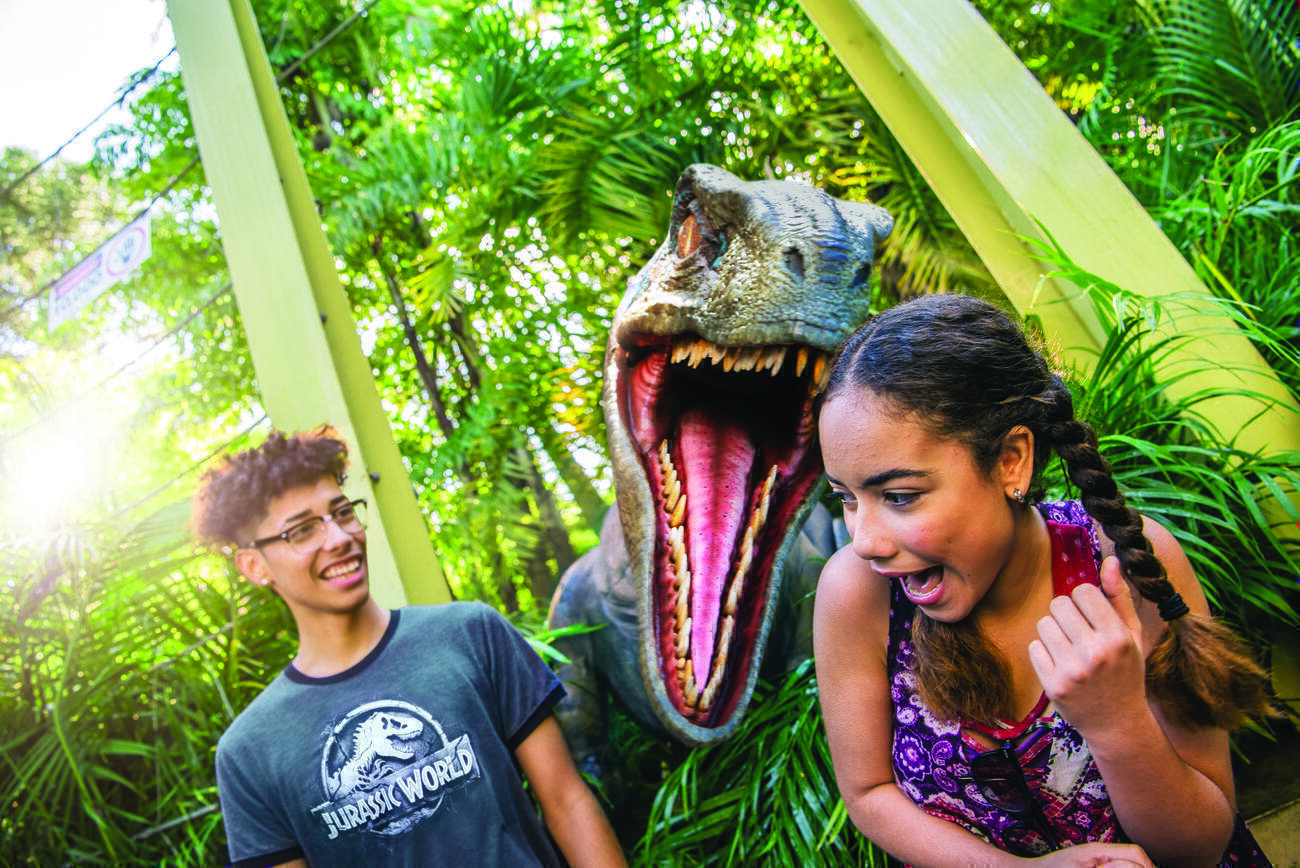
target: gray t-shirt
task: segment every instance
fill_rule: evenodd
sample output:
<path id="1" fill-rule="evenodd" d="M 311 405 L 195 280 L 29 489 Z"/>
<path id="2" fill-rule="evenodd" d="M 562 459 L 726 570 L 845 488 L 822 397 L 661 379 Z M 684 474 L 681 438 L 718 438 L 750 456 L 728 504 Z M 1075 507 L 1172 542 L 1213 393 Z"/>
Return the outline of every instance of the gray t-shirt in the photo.
<path id="1" fill-rule="evenodd" d="M 557 678 L 502 615 L 480 603 L 452 603 L 394 610 L 384 636 L 374 650 L 349 670 L 327 678 L 310 678 L 289 666 L 241 713 L 218 741 L 216 760 L 219 795 L 233 864 L 268 865 L 304 856 L 311 866 L 423 865 L 486 866 L 563 865 L 525 791 L 512 752 L 552 710 L 564 692 Z"/>

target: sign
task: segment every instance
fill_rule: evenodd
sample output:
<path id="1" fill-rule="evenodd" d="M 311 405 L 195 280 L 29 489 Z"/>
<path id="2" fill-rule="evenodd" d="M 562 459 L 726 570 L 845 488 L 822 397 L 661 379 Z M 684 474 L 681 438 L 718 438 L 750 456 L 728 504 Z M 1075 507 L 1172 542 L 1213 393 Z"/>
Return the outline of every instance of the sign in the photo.
<path id="1" fill-rule="evenodd" d="M 151 256 L 150 216 L 146 213 L 121 230 L 93 253 L 52 285 L 49 291 L 48 330 L 53 331 L 80 312 L 83 307 L 131 273 Z"/>

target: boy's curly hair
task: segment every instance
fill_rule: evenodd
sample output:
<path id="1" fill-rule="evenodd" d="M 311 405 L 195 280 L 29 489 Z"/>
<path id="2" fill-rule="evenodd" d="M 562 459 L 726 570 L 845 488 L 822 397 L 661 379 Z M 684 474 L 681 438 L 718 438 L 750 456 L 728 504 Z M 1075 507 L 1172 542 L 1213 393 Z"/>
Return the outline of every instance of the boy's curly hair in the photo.
<path id="1" fill-rule="evenodd" d="M 226 457 L 218 466 L 206 472 L 201 479 L 192 503 L 192 527 L 196 538 L 211 544 L 239 544 L 266 515 L 272 500 L 289 489 L 301 485 L 312 485 L 327 475 L 342 484 L 348 464 L 347 445 L 332 427 L 323 425 L 313 430 L 291 434 L 275 431 L 260 445 Z"/>

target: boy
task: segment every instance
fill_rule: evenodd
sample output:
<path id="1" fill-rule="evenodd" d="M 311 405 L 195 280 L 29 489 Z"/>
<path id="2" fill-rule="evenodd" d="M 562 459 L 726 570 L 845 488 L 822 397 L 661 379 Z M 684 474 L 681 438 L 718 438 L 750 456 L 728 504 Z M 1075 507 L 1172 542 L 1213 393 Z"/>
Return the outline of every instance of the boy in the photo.
<path id="1" fill-rule="evenodd" d="M 293 661 L 236 719 L 219 740 L 216 758 L 218 785 L 231 856 L 234 865 L 350 866 L 395 865 L 515 866 L 563 864 L 546 832 L 572 865 L 625 865 L 623 855 L 599 805 L 576 771 L 551 710 L 564 693 L 558 680 L 505 619 L 481 603 L 460 603 L 386 611 L 369 595 L 363 501 L 351 499 L 340 490 L 347 464 L 346 446 L 330 428 L 286 436 L 276 431 L 259 447 L 234 455 L 204 476 L 195 499 L 195 533 L 209 542 L 234 546 L 236 567 L 247 580 L 272 590 L 285 601 L 297 625 L 299 645 Z M 543 807 L 544 828 L 522 787 L 520 769 Z"/>

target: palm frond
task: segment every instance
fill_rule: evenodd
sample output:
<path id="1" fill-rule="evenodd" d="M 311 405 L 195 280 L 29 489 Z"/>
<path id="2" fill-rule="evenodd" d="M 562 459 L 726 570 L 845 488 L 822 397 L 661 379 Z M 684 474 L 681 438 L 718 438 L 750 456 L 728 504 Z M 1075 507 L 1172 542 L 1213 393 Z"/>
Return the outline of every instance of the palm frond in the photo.
<path id="1" fill-rule="evenodd" d="M 646 833 L 633 855 L 639 866 L 737 866 L 762 865 L 868 866 L 885 864 L 884 854 L 864 840 L 849 823 L 834 784 L 834 775 L 821 717 L 812 662 L 808 660 L 776 685 L 760 684 L 748 714 L 736 733 L 721 745 L 693 750 L 666 778 L 655 799 Z"/>
<path id="2" fill-rule="evenodd" d="M 1157 33 L 1157 56 L 1161 79 L 1160 91 L 1177 109 L 1179 123 L 1194 121 L 1239 134 L 1249 134 L 1294 118 L 1300 99 L 1295 79 L 1300 65 L 1300 10 L 1292 0 L 1174 0 L 1168 5 Z"/>

